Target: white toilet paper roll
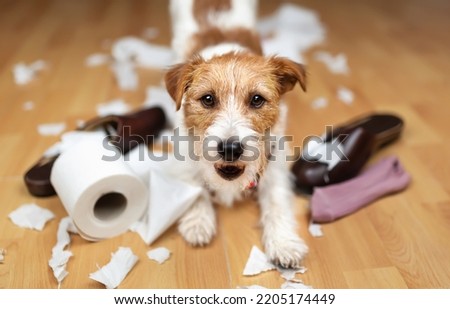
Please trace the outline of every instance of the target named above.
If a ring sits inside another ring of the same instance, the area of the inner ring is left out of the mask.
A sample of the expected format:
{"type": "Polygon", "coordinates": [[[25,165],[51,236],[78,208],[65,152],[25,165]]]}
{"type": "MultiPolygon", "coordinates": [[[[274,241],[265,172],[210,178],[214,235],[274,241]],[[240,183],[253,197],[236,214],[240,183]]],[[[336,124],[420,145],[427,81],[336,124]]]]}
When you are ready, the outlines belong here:
{"type": "Polygon", "coordinates": [[[51,182],[54,187],[64,206],[82,236],[89,240],[98,240],[116,236],[126,231],[130,225],[142,216],[148,206],[148,190],[142,181],[133,172],[123,160],[123,158],[113,146],[103,144],[104,137],[98,135],[84,139],[60,155],[53,165],[51,176],[51,182]]]}

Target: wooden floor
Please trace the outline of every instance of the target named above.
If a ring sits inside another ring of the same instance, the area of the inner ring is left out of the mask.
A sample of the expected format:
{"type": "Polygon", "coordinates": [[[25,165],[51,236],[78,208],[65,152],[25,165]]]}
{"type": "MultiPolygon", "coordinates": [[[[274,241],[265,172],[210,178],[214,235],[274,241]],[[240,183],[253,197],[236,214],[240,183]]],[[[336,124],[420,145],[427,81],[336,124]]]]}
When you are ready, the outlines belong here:
{"type": "MultiPolygon", "coordinates": [[[[372,159],[372,163],[389,154],[396,154],[412,176],[413,182],[405,192],[379,200],[362,210],[334,223],[323,225],[324,238],[313,238],[307,233],[308,199],[299,196],[296,200],[297,219],[300,224],[299,232],[310,247],[310,252],[304,262],[309,271],[297,277],[316,288],[450,288],[450,74],[450,44],[448,30],[450,26],[450,3],[446,0],[361,1],[357,0],[325,1],[304,0],[296,2],[318,12],[327,29],[326,42],[306,54],[310,76],[308,93],[303,95],[298,87],[287,96],[290,110],[288,132],[295,136],[297,146],[308,134],[320,134],[326,125],[335,124],[366,112],[377,111],[392,111],[402,116],[407,124],[401,141],[377,153],[372,159]],[[310,55],[317,50],[346,53],[351,71],[348,76],[332,74],[310,55]],[[338,101],[335,94],[338,86],[346,86],[355,92],[355,102],[350,107],[338,101]],[[328,108],[313,110],[309,103],[320,95],[331,99],[328,108]]],[[[72,130],[78,119],[89,119],[96,115],[95,104],[116,98],[123,98],[135,108],[144,102],[146,85],[159,85],[163,72],[140,69],[140,88],[132,93],[118,90],[108,66],[89,68],[84,66],[84,58],[94,52],[109,52],[104,46],[113,40],[126,35],[140,35],[145,28],[155,26],[161,33],[153,42],[168,45],[171,39],[166,1],[126,1],[0,0],[0,145],[0,247],[8,250],[4,263],[0,265],[0,288],[53,288],[57,285],[47,264],[55,241],[58,222],[66,213],[58,198],[34,198],[28,194],[22,180],[23,173],[58,137],[40,137],[35,126],[41,123],[65,121],[72,130]],[[23,229],[12,224],[7,215],[21,204],[35,202],[58,215],[40,232],[23,229]],[[11,72],[13,65],[21,61],[29,62],[45,58],[50,64],[49,68],[27,86],[14,85],[11,72]],[[21,105],[30,99],[37,104],[33,111],[24,111],[21,105]]],[[[173,227],[150,247],[166,246],[173,253],[169,261],[160,266],[146,257],[147,247],[134,232],[96,243],[91,243],[73,235],[71,249],[74,255],[68,265],[69,274],[61,288],[102,288],[101,284],[89,279],[88,274],[109,261],[111,253],[121,246],[129,246],[141,259],[119,288],[229,288],[256,284],[278,289],[283,281],[276,272],[267,272],[255,277],[243,277],[242,272],[252,245],[261,247],[257,205],[247,201],[231,209],[218,208],[218,235],[210,245],[204,248],[190,248],[173,227]]],[[[260,11],[263,16],[273,11],[282,1],[262,1],[260,11]]]]}

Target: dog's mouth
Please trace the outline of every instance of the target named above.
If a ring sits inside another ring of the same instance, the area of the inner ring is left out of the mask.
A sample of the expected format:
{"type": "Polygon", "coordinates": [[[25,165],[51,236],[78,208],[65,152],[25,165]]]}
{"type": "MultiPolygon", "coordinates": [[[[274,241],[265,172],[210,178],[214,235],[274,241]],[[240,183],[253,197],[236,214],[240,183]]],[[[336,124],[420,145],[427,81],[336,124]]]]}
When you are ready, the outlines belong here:
{"type": "Polygon", "coordinates": [[[215,168],[217,173],[223,178],[230,181],[235,179],[242,175],[245,169],[245,166],[243,166],[232,164],[217,164],[217,162],[214,166],[215,168]]]}

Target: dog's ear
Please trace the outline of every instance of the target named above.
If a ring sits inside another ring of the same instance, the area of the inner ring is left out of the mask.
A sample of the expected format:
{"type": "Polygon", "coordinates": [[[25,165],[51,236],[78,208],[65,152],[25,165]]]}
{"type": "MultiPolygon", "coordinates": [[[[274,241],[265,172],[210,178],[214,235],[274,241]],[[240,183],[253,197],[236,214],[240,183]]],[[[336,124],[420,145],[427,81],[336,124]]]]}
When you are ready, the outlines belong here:
{"type": "Polygon", "coordinates": [[[186,90],[189,84],[189,80],[190,70],[189,71],[190,64],[186,63],[180,63],[182,64],[177,64],[171,67],[167,72],[165,76],[165,84],[168,92],[174,101],[175,101],[177,110],[179,110],[181,106],[181,103],[184,91],[186,90]]]}
{"type": "Polygon", "coordinates": [[[183,94],[187,89],[192,81],[194,71],[198,65],[204,61],[200,56],[194,56],[192,61],[185,63],[177,64],[171,67],[167,72],[165,76],[165,84],[168,92],[172,98],[176,103],[177,110],[179,110],[181,106],[183,94]]]}
{"type": "Polygon", "coordinates": [[[298,63],[283,57],[272,57],[269,61],[273,67],[274,73],[278,80],[280,87],[280,93],[282,94],[292,89],[298,81],[303,91],[306,91],[306,70],[304,65],[298,63]]]}

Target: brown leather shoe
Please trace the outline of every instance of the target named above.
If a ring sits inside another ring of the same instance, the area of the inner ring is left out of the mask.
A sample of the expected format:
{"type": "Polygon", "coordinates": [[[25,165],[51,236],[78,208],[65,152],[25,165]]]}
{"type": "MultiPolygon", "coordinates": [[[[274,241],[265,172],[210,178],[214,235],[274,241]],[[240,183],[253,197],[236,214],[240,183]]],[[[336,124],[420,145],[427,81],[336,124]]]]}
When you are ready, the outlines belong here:
{"type": "Polygon", "coordinates": [[[373,114],[353,120],[343,125],[341,125],[326,134],[322,146],[331,148],[339,153],[338,162],[332,162],[327,158],[313,158],[304,154],[296,161],[292,167],[292,173],[294,174],[297,189],[306,193],[311,193],[313,188],[341,182],[356,176],[374,152],[400,137],[404,125],[403,121],[400,117],[390,114],[373,114]],[[339,143],[339,148],[335,146],[339,143]]]}
{"type": "MultiPolygon", "coordinates": [[[[142,143],[151,144],[154,136],[157,136],[164,127],[166,123],[166,117],[163,111],[160,107],[154,107],[145,109],[126,115],[119,116],[113,115],[95,118],[89,121],[82,127],[77,130],[90,131],[102,127],[104,128],[110,138],[113,145],[120,149],[122,153],[126,153],[137,145],[142,143]]],[[[36,163],[25,173],[24,178],[25,183],[28,190],[32,195],[42,197],[55,195],[56,193],[50,181],[50,176],[53,164],[59,155],[51,157],[43,157],[36,163]]]]}

